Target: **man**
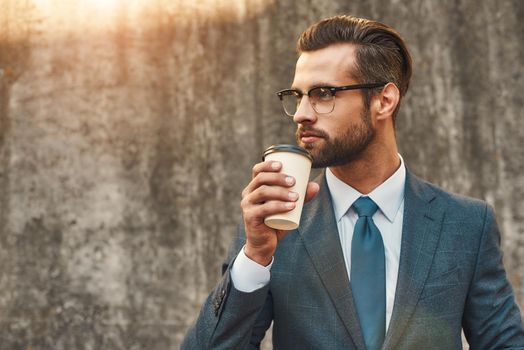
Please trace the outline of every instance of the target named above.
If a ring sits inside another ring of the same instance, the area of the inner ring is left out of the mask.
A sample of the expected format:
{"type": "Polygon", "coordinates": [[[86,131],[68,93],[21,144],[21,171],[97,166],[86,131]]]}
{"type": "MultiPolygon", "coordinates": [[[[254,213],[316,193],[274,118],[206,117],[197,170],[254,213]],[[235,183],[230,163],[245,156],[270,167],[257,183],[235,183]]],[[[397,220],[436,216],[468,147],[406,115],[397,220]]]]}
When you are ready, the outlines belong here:
{"type": "Polygon", "coordinates": [[[297,124],[297,142],[312,154],[314,167],[328,167],[315,183],[309,183],[300,228],[288,232],[271,229],[262,222],[269,215],[291,210],[298,196],[289,190],[295,180],[279,172],[281,165],[277,162],[262,162],[254,166],[252,180],[242,192],[243,222],[226,264],[223,277],[204,305],[198,318],[182,345],[182,349],[258,349],[267,329],[273,321],[273,347],[278,349],[461,349],[462,329],[472,349],[524,349],[524,332],[521,317],[503,267],[499,241],[500,237],[492,209],[484,202],[451,194],[419,179],[407,170],[397,150],[395,131],[395,117],[408,87],[411,74],[411,58],[403,40],[395,30],[380,23],[348,16],[337,16],[317,22],[302,34],[298,43],[299,54],[292,89],[279,92],[285,111],[297,124]]]}

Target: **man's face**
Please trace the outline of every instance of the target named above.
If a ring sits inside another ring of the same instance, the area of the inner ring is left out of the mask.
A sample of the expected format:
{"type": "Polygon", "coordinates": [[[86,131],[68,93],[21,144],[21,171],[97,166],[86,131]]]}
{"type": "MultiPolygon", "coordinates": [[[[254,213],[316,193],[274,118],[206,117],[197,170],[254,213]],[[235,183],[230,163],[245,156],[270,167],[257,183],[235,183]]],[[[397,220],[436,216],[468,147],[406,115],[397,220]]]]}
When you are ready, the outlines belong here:
{"type": "MultiPolygon", "coordinates": [[[[297,123],[297,130],[296,134],[297,144],[307,149],[313,157],[313,168],[344,165],[360,158],[369,145],[374,140],[375,134],[369,109],[364,106],[361,90],[349,90],[336,92],[334,111],[326,114],[319,114],[312,107],[307,96],[303,97],[293,120],[297,123]]],[[[350,44],[336,44],[319,50],[302,53],[297,62],[292,88],[306,92],[317,86],[330,86],[334,87],[359,83],[351,75],[355,60],[355,47],[350,44]]]]}

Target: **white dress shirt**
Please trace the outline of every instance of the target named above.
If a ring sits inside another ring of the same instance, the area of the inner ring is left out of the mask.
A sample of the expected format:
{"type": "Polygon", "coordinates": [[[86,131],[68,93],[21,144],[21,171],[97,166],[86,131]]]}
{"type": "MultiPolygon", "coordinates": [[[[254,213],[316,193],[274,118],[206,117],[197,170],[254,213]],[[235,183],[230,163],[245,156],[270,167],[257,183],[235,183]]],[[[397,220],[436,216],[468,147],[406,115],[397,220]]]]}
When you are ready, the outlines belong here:
{"type": "MultiPolygon", "coordinates": [[[[386,330],[389,326],[393,307],[398,274],[401,243],[404,203],[404,189],[406,172],[402,157],[400,166],[394,174],[367,195],[376,203],[379,209],[373,216],[373,221],[381,233],[384,245],[386,270],[386,330]]],[[[326,173],[326,179],[331,195],[338,230],[349,279],[351,280],[351,245],[355,224],[358,218],[357,214],[351,206],[360,197],[365,195],[340,180],[327,168],[326,173]]]]}
{"type": "MultiPolygon", "coordinates": [[[[369,196],[377,205],[379,209],[373,216],[373,220],[381,233],[384,244],[386,269],[386,329],[389,327],[393,306],[398,275],[404,206],[404,188],[406,176],[406,171],[402,157],[399,155],[401,164],[394,174],[367,195],[362,194],[336,177],[330,169],[326,169],[326,180],[332,199],[334,212],[349,280],[351,268],[351,245],[354,228],[358,216],[351,206],[360,196],[369,196]]],[[[262,266],[248,258],[242,249],[235,260],[231,270],[231,279],[236,289],[245,292],[251,292],[268,284],[270,279],[270,270],[272,263],[266,267],[262,266]]]]}

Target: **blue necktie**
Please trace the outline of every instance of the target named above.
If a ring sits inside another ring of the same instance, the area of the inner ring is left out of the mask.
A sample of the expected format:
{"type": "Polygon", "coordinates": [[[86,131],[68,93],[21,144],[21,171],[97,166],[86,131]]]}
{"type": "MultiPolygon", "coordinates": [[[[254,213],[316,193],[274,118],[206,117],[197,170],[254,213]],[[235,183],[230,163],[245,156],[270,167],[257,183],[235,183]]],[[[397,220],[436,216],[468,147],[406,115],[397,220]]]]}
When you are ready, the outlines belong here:
{"type": "Polygon", "coordinates": [[[380,349],[384,341],[386,324],[385,318],[386,310],[385,265],[384,247],[381,235],[372,218],[378,207],[369,197],[361,197],[352,205],[359,217],[355,225],[352,241],[350,283],[357,311],[367,350],[373,350],[380,349]]]}

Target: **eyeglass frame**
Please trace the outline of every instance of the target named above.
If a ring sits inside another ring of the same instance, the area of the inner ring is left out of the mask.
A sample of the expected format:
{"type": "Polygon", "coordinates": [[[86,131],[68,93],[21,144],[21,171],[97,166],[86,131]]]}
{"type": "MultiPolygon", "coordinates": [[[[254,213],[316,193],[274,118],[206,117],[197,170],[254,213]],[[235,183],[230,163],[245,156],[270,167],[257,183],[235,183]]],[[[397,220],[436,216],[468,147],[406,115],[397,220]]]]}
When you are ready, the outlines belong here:
{"type": "MultiPolygon", "coordinates": [[[[369,83],[355,84],[336,87],[328,86],[316,86],[310,89],[307,93],[303,93],[303,92],[297,89],[287,89],[281,90],[276,93],[280,100],[285,114],[290,117],[293,117],[294,115],[288,113],[283,103],[283,97],[285,93],[296,93],[295,97],[299,97],[301,99],[306,94],[309,98],[312,91],[319,89],[325,89],[329,90],[333,99],[333,105],[332,109],[328,112],[318,112],[315,107],[311,102],[311,99],[309,102],[312,108],[319,114],[327,114],[333,111],[335,106],[335,102],[336,92],[341,91],[363,89],[371,89],[385,86],[388,82],[382,82],[378,83],[369,83]]],[[[298,104],[297,109],[298,111],[298,104]]]]}

